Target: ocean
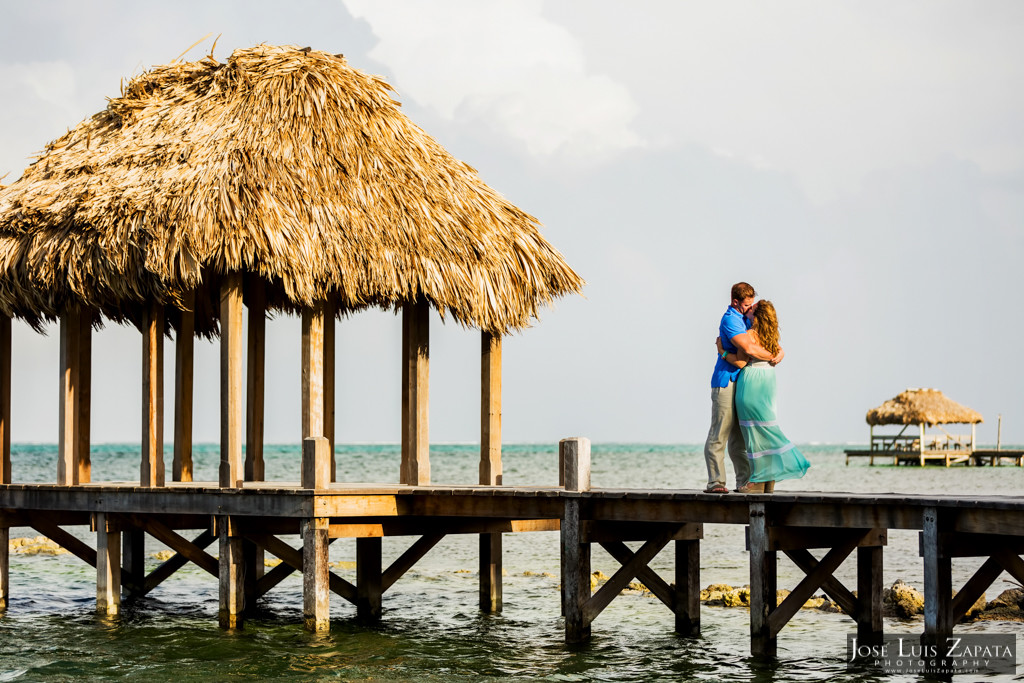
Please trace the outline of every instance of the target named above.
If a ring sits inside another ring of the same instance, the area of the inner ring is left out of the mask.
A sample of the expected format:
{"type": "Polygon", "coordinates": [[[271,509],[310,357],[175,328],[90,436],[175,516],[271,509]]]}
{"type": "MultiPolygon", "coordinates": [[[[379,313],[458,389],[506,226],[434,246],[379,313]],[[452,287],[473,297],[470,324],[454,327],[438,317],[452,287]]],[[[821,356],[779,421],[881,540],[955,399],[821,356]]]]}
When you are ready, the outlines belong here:
{"type": "MultiPolygon", "coordinates": [[[[226,632],[217,628],[218,581],[190,564],[141,600],[123,603],[123,615],[112,620],[95,614],[95,570],[69,554],[10,554],[11,599],[8,611],[0,617],[0,681],[147,681],[318,680],[573,681],[696,680],[719,681],[918,681],[917,675],[887,677],[874,671],[846,670],[846,636],[855,632],[854,621],[841,614],[802,609],[779,635],[777,660],[769,662],[749,657],[749,616],[746,609],[701,605],[702,636],[690,639],[674,634],[672,614],[651,595],[633,591],[619,596],[594,622],[590,642],[572,647],[564,643],[559,601],[559,533],[539,532],[504,536],[504,610],[498,615],[481,614],[477,607],[477,536],[448,536],[384,595],[382,621],[374,627],[358,624],[353,606],[332,594],[330,634],[318,636],[302,630],[302,578],[295,573],[263,598],[242,631],[226,632]]],[[[1021,496],[1024,491],[1024,471],[1014,467],[869,467],[863,458],[844,466],[843,445],[801,445],[812,466],[804,479],[779,483],[776,490],[1021,496]]],[[[706,483],[701,445],[594,444],[592,448],[592,487],[699,489],[706,483]]],[[[750,583],[742,526],[706,525],[701,550],[701,585],[750,583]]],[[[356,445],[337,447],[338,481],[396,483],[399,475],[398,445],[356,445]]],[[[515,444],[503,446],[504,485],[557,485],[557,444],[515,444]]],[[[884,557],[885,586],[900,579],[920,589],[924,586],[916,531],[890,530],[884,557]]],[[[479,450],[474,444],[431,446],[431,478],[437,484],[468,484],[476,481],[479,450]]],[[[138,445],[93,445],[93,481],[137,479],[140,458],[138,445]]],[[[13,479],[15,483],[55,481],[56,446],[13,445],[13,479]]],[[[268,446],[265,453],[267,480],[297,481],[299,473],[299,446],[268,446]]],[[[332,570],[354,582],[355,542],[345,538],[331,545],[332,570]]],[[[200,444],[195,450],[195,480],[217,480],[218,447],[200,444]]],[[[987,621],[958,625],[957,633],[1021,633],[1021,623],[987,621]]],[[[793,588],[804,574],[780,554],[778,588],[793,588]]],[[[953,561],[953,585],[962,586],[982,561],[964,557],[953,561]]],[[[885,619],[886,633],[922,633],[924,622],[885,619]]],[[[408,548],[411,538],[384,538],[385,565],[408,548]]],[[[611,575],[619,565],[595,545],[592,568],[611,575]]],[[[147,571],[158,565],[162,544],[147,538],[147,571]]],[[[986,593],[988,600],[1014,585],[1005,572],[986,593]]],[[[851,559],[836,574],[849,587],[855,587],[855,565],[851,559]]],[[[670,578],[671,552],[665,550],[651,565],[670,578]]],[[[11,528],[11,538],[38,536],[31,528],[11,528]]],[[[91,545],[96,540],[87,528],[71,529],[91,545]]],[[[298,537],[283,537],[299,547],[298,537]]]]}

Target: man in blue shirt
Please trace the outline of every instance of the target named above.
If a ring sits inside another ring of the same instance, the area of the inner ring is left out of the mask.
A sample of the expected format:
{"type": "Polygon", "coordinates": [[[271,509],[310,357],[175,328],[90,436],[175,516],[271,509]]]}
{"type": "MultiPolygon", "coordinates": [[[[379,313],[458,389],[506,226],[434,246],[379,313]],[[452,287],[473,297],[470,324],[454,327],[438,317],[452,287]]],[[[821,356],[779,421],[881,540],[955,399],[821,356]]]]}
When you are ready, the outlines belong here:
{"type": "Polygon", "coordinates": [[[742,348],[750,357],[760,360],[775,360],[762,357],[766,352],[752,342],[746,333],[751,325],[746,315],[753,306],[756,293],[752,286],[742,281],[731,287],[731,302],[721,320],[718,333],[725,351],[718,357],[712,376],[712,421],[704,451],[709,480],[704,492],[717,493],[728,493],[725,472],[725,453],[727,449],[735,471],[737,491],[746,491],[749,481],[750,469],[735,407],[735,383],[741,370],[725,360],[726,353],[736,353],[738,348],[742,348]]]}

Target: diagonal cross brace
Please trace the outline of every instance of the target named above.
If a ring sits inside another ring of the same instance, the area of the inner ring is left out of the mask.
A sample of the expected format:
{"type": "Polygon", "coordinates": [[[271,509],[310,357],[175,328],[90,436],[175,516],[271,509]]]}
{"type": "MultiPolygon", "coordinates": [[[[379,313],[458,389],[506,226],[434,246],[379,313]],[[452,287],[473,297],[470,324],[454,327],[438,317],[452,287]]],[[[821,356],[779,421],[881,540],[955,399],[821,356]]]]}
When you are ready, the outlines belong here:
{"type": "Polygon", "coordinates": [[[621,566],[612,576],[585,604],[583,610],[583,617],[584,625],[589,625],[613,599],[617,595],[625,588],[632,579],[636,577],[641,568],[647,566],[667,544],[672,537],[672,533],[663,533],[645,542],[637,552],[633,554],[629,561],[621,566]]]}
{"type": "Polygon", "coordinates": [[[860,539],[855,537],[842,544],[831,549],[798,584],[782,603],[768,614],[768,625],[773,638],[789,620],[802,606],[825,582],[858,545],[860,539]]]}
{"type": "MultiPolygon", "coordinates": [[[[282,560],[282,565],[276,567],[257,582],[255,593],[256,597],[262,596],[281,581],[293,571],[303,571],[302,551],[293,547],[270,534],[250,533],[244,533],[243,537],[262,547],[267,551],[282,560]],[[286,564],[288,568],[282,569],[286,564]]],[[[330,590],[351,603],[355,603],[356,597],[356,586],[329,570],[328,574],[330,590]]],[[[334,539],[329,539],[328,544],[333,543],[334,539]]]]}

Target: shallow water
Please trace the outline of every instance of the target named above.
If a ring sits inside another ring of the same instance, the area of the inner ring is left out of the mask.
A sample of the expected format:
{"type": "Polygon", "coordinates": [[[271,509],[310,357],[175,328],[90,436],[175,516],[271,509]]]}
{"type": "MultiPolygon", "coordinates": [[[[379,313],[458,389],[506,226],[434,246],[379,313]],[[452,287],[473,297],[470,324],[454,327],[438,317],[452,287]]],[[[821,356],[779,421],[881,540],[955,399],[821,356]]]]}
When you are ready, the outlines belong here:
{"type": "MultiPolygon", "coordinates": [[[[565,646],[559,608],[557,531],[504,536],[504,609],[500,615],[483,615],[477,610],[476,536],[447,537],[384,595],[384,620],[375,628],[359,625],[352,605],[332,595],[330,635],[308,635],[301,627],[301,578],[294,574],[263,599],[242,632],[223,632],[217,626],[217,581],[191,564],[112,621],[95,615],[95,571],[71,555],[11,555],[12,596],[9,611],[0,618],[0,681],[279,679],[284,680],[422,680],[706,680],[769,681],[840,680],[919,680],[846,669],[845,636],[855,630],[852,620],[840,614],[803,610],[780,633],[778,661],[769,663],[748,658],[748,614],[745,609],[702,606],[702,637],[676,637],[671,613],[655,598],[638,594],[622,594],[594,621],[592,642],[581,646],[565,646]]],[[[1022,495],[1024,472],[1016,468],[869,467],[863,461],[844,466],[841,446],[802,446],[813,466],[804,480],[780,483],[778,490],[1022,495]]],[[[704,484],[704,466],[699,445],[594,444],[593,487],[698,488],[704,484]]],[[[701,584],[750,582],[741,526],[705,525],[701,584]]],[[[396,482],[399,458],[398,446],[339,446],[337,456],[340,481],[396,482]]],[[[505,445],[504,484],[556,485],[557,445],[505,445]]],[[[917,532],[890,530],[884,570],[886,586],[898,579],[922,587],[917,532]]],[[[431,469],[435,483],[472,483],[476,478],[478,451],[476,446],[432,446],[431,469]]],[[[132,480],[138,475],[138,446],[93,446],[93,480],[132,480]]],[[[55,446],[13,446],[13,477],[16,482],[53,481],[56,468],[55,446]]],[[[297,481],[299,450],[291,446],[266,449],[267,479],[297,481]]],[[[203,445],[196,452],[196,480],[216,479],[217,448],[203,445]]],[[[1021,624],[988,622],[958,626],[958,632],[1021,632],[1021,624]]],[[[342,539],[331,546],[331,562],[354,561],[355,542],[342,539]]],[[[779,588],[793,588],[803,573],[780,557],[779,588]]],[[[962,585],[981,561],[969,558],[954,561],[954,586],[962,585]]],[[[384,539],[385,563],[398,556],[412,539],[384,539]]],[[[887,632],[921,633],[923,623],[886,620],[887,632]]],[[[592,567],[610,575],[618,565],[596,547],[592,567]]],[[[854,563],[848,561],[836,574],[848,585],[854,585],[854,563]]],[[[671,556],[665,551],[651,565],[669,577],[671,556]]],[[[987,594],[989,598],[1012,586],[1005,572],[987,594]]],[[[160,563],[152,554],[164,547],[148,538],[149,569],[160,563]]],[[[33,530],[14,528],[11,537],[38,535],[33,530]]],[[[92,544],[92,535],[83,527],[74,532],[92,544]]],[[[344,568],[334,570],[353,581],[354,571],[344,568]]]]}

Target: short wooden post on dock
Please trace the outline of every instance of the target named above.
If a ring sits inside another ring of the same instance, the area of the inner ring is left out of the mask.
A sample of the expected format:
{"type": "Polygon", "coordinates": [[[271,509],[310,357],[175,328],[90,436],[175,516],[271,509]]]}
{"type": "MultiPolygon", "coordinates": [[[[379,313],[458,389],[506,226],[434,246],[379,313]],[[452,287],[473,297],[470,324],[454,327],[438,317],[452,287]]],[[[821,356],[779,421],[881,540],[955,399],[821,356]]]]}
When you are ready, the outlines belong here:
{"type": "Polygon", "coordinates": [[[184,308],[181,312],[179,326],[175,341],[174,434],[172,470],[172,481],[192,482],[193,474],[192,441],[193,429],[194,365],[194,346],[195,292],[191,289],[184,297],[184,308]]]}
{"type": "Polygon", "coordinates": [[[403,319],[402,342],[403,353],[402,376],[402,453],[400,483],[412,485],[425,485],[430,483],[429,439],[429,303],[421,298],[413,303],[403,304],[403,319]]]}
{"type": "Polygon", "coordinates": [[[143,385],[142,427],[142,453],[140,478],[142,487],[161,487],[165,485],[165,473],[163,455],[163,366],[164,306],[151,301],[144,310],[143,325],[142,381],[143,385]]]}
{"type": "Polygon", "coordinates": [[[952,584],[951,567],[951,557],[942,552],[940,536],[942,529],[939,511],[936,507],[925,507],[922,513],[921,547],[923,559],[925,638],[934,643],[951,635],[953,626],[951,618],[952,584]]]}
{"type": "Polygon", "coordinates": [[[220,627],[226,629],[234,629],[243,627],[243,612],[245,604],[243,537],[237,527],[238,523],[234,517],[222,515],[215,518],[219,540],[219,608],[218,615],[220,627]]]}
{"type": "MultiPolygon", "coordinates": [[[[10,446],[11,388],[11,317],[0,313],[0,484],[11,484],[11,450],[10,446]]],[[[0,601],[6,601],[5,594],[0,587],[0,601]]]]}
{"type": "MultiPolygon", "coordinates": [[[[304,523],[302,564],[303,580],[303,612],[305,629],[317,633],[328,632],[330,627],[329,614],[329,599],[330,593],[328,547],[329,517],[308,518],[304,523]]],[[[323,442],[325,447],[326,439],[319,437],[323,442]]],[[[307,443],[314,440],[307,438],[307,443]]]]}
{"type": "Polygon", "coordinates": [[[264,452],[265,384],[266,297],[265,284],[261,278],[250,278],[245,290],[245,303],[248,311],[247,360],[246,400],[246,442],[244,466],[244,480],[249,481],[263,481],[265,477],[264,452]]]}
{"type": "Polygon", "coordinates": [[[239,488],[244,478],[242,455],[242,388],[243,378],[242,355],[243,347],[242,316],[242,277],[240,273],[233,273],[225,276],[221,286],[220,306],[221,346],[221,454],[219,474],[219,485],[223,488],[239,488]]]}
{"type": "Polygon", "coordinates": [[[105,513],[96,513],[97,548],[96,561],[97,585],[97,612],[109,616],[116,616],[120,613],[121,590],[121,544],[120,531],[113,521],[105,513]]]}
{"type": "MultiPolygon", "coordinates": [[[[591,597],[591,543],[584,542],[581,518],[581,500],[578,496],[565,499],[564,517],[561,523],[562,571],[562,594],[566,641],[571,643],[582,642],[589,639],[591,631],[585,608],[591,597]]],[[[587,438],[578,437],[561,440],[559,446],[560,460],[563,464],[565,491],[585,491],[590,489],[590,443],[587,438]]]]}
{"type": "MultiPolygon", "coordinates": [[[[481,366],[481,455],[479,469],[479,484],[489,486],[502,485],[501,436],[501,336],[482,331],[481,366]]],[[[489,613],[500,612],[502,608],[502,535],[498,533],[480,534],[479,596],[481,610],[489,613]]]]}
{"type": "Polygon", "coordinates": [[[775,610],[777,601],[777,561],[776,552],[769,549],[769,533],[766,507],[764,503],[752,503],[749,508],[750,596],[750,616],[751,650],[752,655],[772,656],[776,654],[777,640],[772,631],[769,619],[770,614],[775,610]]]}
{"type": "Polygon", "coordinates": [[[57,482],[61,485],[73,485],[90,482],[91,476],[89,439],[91,364],[91,333],[92,313],[75,308],[62,314],[60,326],[61,396],[59,416],[60,424],[58,447],[58,465],[57,482]]]}
{"type": "Polygon", "coordinates": [[[382,582],[382,539],[378,537],[362,537],[356,539],[357,565],[356,607],[358,619],[366,623],[376,623],[381,619],[383,587],[382,582]]]}
{"type": "Polygon", "coordinates": [[[329,452],[329,443],[324,436],[304,438],[303,443],[301,461],[301,487],[307,489],[324,490],[329,488],[330,480],[329,469],[330,463],[329,452]]]}

